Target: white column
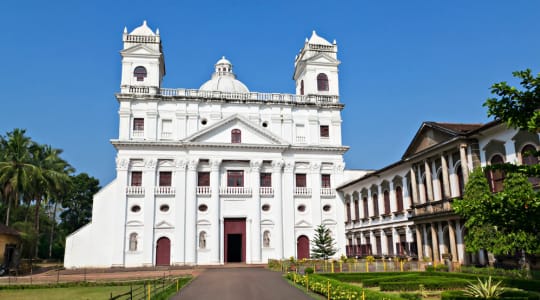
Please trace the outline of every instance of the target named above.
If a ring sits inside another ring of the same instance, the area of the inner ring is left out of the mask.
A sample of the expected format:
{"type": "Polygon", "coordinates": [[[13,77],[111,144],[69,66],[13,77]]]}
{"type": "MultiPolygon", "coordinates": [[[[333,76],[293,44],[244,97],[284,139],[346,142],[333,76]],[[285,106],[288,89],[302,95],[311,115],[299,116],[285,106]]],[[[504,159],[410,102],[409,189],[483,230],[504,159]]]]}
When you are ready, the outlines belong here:
{"type": "Polygon", "coordinates": [[[424,183],[421,179],[422,178],[421,176],[420,167],[419,165],[417,169],[418,183],[418,189],[419,199],[417,203],[426,203],[427,196],[426,193],[427,189],[424,183]]]}
{"type": "MultiPolygon", "coordinates": [[[[390,207],[390,212],[393,213],[397,211],[396,195],[393,181],[390,181],[389,184],[389,189],[390,207]]],[[[402,191],[403,193],[403,188],[402,191]]]]}
{"type": "Polygon", "coordinates": [[[447,162],[446,157],[447,156],[443,153],[441,156],[441,165],[443,178],[443,182],[441,183],[443,187],[443,196],[442,194],[443,199],[447,199],[450,198],[450,192],[449,175],[449,171],[447,162]]]}
{"type": "Polygon", "coordinates": [[[211,257],[209,263],[220,263],[220,250],[223,246],[223,238],[220,234],[221,230],[220,226],[221,206],[219,194],[220,180],[220,171],[221,159],[211,159],[209,162],[211,167],[210,178],[210,186],[211,194],[209,204],[209,220],[211,224],[211,236],[208,236],[208,241],[207,248],[209,248],[211,252],[211,257]]]}
{"type": "Polygon", "coordinates": [[[458,258],[457,249],[455,232],[454,225],[452,221],[448,221],[448,228],[450,247],[450,252],[452,256],[452,262],[458,262],[458,258]]]}
{"type": "Polygon", "coordinates": [[[125,253],[129,248],[129,236],[130,232],[126,232],[126,224],[127,218],[126,213],[129,209],[127,201],[126,190],[128,183],[128,179],[129,159],[125,158],[120,159],[116,158],[116,167],[117,175],[116,182],[118,183],[117,188],[118,201],[110,204],[115,210],[117,213],[115,220],[114,230],[111,233],[115,244],[112,248],[116,250],[113,252],[112,263],[113,266],[125,267],[125,253]]]}
{"type": "Polygon", "coordinates": [[[458,261],[462,264],[466,263],[465,258],[465,246],[463,237],[463,233],[460,222],[461,221],[457,220],[455,222],[455,227],[456,239],[457,249],[458,261]]]}
{"type": "Polygon", "coordinates": [[[405,210],[410,209],[412,205],[412,200],[409,188],[407,177],[403,176],[402,178],[402,182],[403,200],[403,206],[405,210]]]}
{"type": "Polygon", "coordinates": [[[176,168],[173,177],[173,185],[176,191],[174,199],[174,218],[175,222],[174,243],[176,246],[174,247],[171,259],[172,264],[177,265],[183,265],[185,262],[185,223],[185,218],[184,220],[186,206],[185,195],[183,191],[186,189],[186,161],[178,157],[175,161],[176,168]]]}
{"type": "Polygon", "coordinates": [[[428,257],[432,259],[433,259],[432,251],[431,246],[428,242],[427,229],[427,224],[422,224],[423,238],[424,243],[424,247],[423,251],[424,253],[424,257],[428,257]]]}
{"type": "MultiPolygon", "coordinates": [[[[272,183],[274,190],[274,208],[276,212],[282,212],[282,173],[283,161],[279,160],[272,162],[273,173],[272,174],[272,183]]],[[[283,213],[278,213],[278,218],[275,222],[275,237],[272,241],[275,249],[277,258],[285,258],[283,250],[283,240],[284,236],[283,229],[283,213]]]]}
{"type": "Polygon", "coordinates": [[[433,193],[433,186],[432,179],[433,181],[431,169],[427,160],[425,160],[424,163],[425,175],[426,183],[426,187],[425,187],[427,194],[427,201],[432,201],[434,200],[433,193]]]}
{"type": "Polygon", "coordinates": [[[376,238],[373,230],[372,229],[369,233],[370,235],[370,239],[372,254],[379,254],[381,253],[377,253],[377,247],[376,238]]]}
{"type": "Polygon", "coordinates": [[[432,223],[431,224],[431,232],[432,244],[433,256],[433,260],[436,264],[439,260],[439,249],[437,241],[437,229],[438,223],[436,222],[432,223]]]}
{"type": "MultiPolygon", "coordinates": [[[[311,184],[312,192],[311,201],[312,223],[316,226],[322,223],[321,196],[320,189],[321,191],[321,164],[317,162],[313,162],[310,164],[311,178],[311,184]]],[[[352,202],[352,198],[350,207],[353,208],[352,202]]],[[[351,220],[353,215],[351,212],[351,220]]]]}
{"type": "Polygon", "coordinates": [[[293,173],[295,164],[294,161],[286,161],[285,164],[283,176],[282,201],[283,227],[283,239],[284,257],[296,257],[296,243],[295,220],[295,206],[293,193],[294,175],[293,173]]]}
{"type": "Polygon", "coordinates": [[[438,238],[439,256],[439,260],[443,261],[442,260],[442,254],[444,253],[448,253],[449,251],[446,246],[444,242],[443,231],[443,225],[445,224],[437,222],[438,226],[438,238]]]}
{"type": "Polygon", "coordinates": [[[410,175],[411,177],[411,182],[412,194],[413,199],[410,200],[411,206],[413,203],[413,201],[411,201],[414,199],[414,202],[419,203],[421,203],[419,198],[417,184],[416,176],[413,165],[412,167],[411,165],[410,175]]]}
{"type": "Polygon", "coordinates": [[[368,211],[369,215],[368,218],[372,218],[370,217],[374,216],[374,209],[373,200],[371,192],[371,188],[369,188],[367,189],[368,197],[368,211]]]}
{"type": "Polygon", "coordinates": [[[392,245],[394,257],[398,255],[398,249],[396,246],[396,245],[399,241],[399,235],[398,231],[396,227],[392,227],[392,245]]]}
{"type": "Polygon", "coordinates": [[[261,263],[262,252],[261,237],[261,204],[259,188],[260,186],[260,169],[262,164],[262,160],[252,160],[250,163],[251,171],[252,195],[252,209],[253,213],[252,224],[252,239],[250,244],[254,245],[253,246],[253,250],[251,254],[251,263],[261,263]]]}
{"type": "Polygon", "coordinates": [[[468,177],[469,173],[467,157],[466,154],[467,144],[462,144],[459,146],[460,154],[460,158],[462,171],[463,175],[464,183],[467,183],[468,181],[468,177]]]}
{"type": "Polygon", "coordinates": [[[422,261],[423,257],[425,256],[423,247],[424,243],[423,241],[424,233],[424,225],[422,224],[416,224],[416,236],[418,261],[422,261]]]}
{"type": "Polygon", "coordinates": [[[186,178],[186,190],[185,188],[186,198],[185,225],[185,263],[189,265],[196,265],[196,243],[197,239],[196,232],[197,226],[196,222],[197,218],[197,197],[196,193],[197,181],[197,171],[198,159],[192,158],[188,163],[188,168],[186,178]]]}
{"type": "Polygon", "coordinates": [[[449,165],[449,176],[450,192],[450,196],[453,197],[458,197],[459,195],[459,182],[458,184],[459,178],[458,180],[456,169],[455,171],[454,165],[453,156],[449,154],[449,161],[448,159],[449,165]]]}
{"type": "Polygon", "coordinates": [[[436,165],[434,159],[431,163],[431,167],[432,177],[431,175],[432,180],[433,192],[433,197],[434,201],[437,201],[442,199],[443,198],[442,194],[441,187],[443,183],[438,181],[440,180],[439,179],[437,173],[436,165]]]}
{"type": "Polygon", "coordinates": [[[130,108],[122,102],[121,101],[120,106],[121,106],[119,110],[119,140],[126,140],[130,138],[130,134],[132,127],[130,126],[131,114],[130,108]]]}
{"type": "Polygon", "coordinates": [[[153,191],[154,189],[156,178],[156,158],[145,159],[145,167],[142,176],[142,185],[144,188],[145,192],[143,208],[144,221],[143,246],[144,252],[143,265],[148,266],[153,266],[155,261],[155,252],[156,242],[154,234],[155,218],[155,196],[153,191]]]}
{"type": "Polygon", "coordinates": [[[155,140],[156,140],[157,134],[157,115],[158,117],[157,106],[152,108],[156,110],[150,110],[146,112],[145,129],[145,135],[146,139],[155,140]]]}
{"type": "Polygon", "coordinates": [[[384,254],[388,255],[389,251],[387,250],[389,249],[387,241],[387,237],[384,230],[380,228],[381,249],[381,253],[379,254],[384,254]]]}

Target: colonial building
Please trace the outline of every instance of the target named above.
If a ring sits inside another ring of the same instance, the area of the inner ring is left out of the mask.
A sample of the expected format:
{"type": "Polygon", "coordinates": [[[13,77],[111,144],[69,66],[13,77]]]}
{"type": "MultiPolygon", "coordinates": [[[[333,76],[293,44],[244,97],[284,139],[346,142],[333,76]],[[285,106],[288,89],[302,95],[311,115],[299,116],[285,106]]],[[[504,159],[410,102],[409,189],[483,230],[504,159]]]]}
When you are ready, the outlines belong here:
{"type": "MultiPolygon", "coordinates": [[[[484,251],[472,254],[466,253],[463,238],[465,233],[464,222],[453,211],[451,206],[453,199],[462,197],[464,186],[468,179],[469,173],[476,167],[505,162],[521,164],[538,164],[538,158],[530,155],[528,151],[540,148],[539,134],[531,133],[507,128],[504,124],[495,121],[487,124],[456,124],[429,122],[424,122],[416,134],[400,160],[388,166],[343,185],[338,188],[345,196],[345,221],[347,242],[347,255],[352,256],[374,255],[379,256],[394,256],[401,255],[430,260],[436,263],[448,259],[455,263],[466,264],[487,264],[489,257],[484,251]]],[[[504,174],[500,171],[494,171],[487,175],[493,192],[501,191],[504,174]]],[[[530,178],[533,184],[538,186],[538,179],[530,178]]]]}
{"type": "Polygon", "coordinates": [[[339,97],[337,45],[320,37],[314,32],[295,59],[294,79],[297,94],[267,93],[253,92],[235,76],[231,62],[224,57],[218,60],[211,78],[197,89],[169,89],[161,86],[166,69],[159,30],[152,30],[145,24],[123,35],[121,90],[116,96],[119,104],[119,137],[111,142],[117,150],[117,177],[94,196],[92,222],[67,237],[64,265],[69,268],[86,267],[221,264],[232,262],[261,263],[270,258],[309,257],[310,242],[316,226],[323,223],[331,230],[341,254],[345,252],[344,206],[334,188],[345,180],[343,154],[348,150],[341,142],[341,111],[344,107],[339,97]]]}

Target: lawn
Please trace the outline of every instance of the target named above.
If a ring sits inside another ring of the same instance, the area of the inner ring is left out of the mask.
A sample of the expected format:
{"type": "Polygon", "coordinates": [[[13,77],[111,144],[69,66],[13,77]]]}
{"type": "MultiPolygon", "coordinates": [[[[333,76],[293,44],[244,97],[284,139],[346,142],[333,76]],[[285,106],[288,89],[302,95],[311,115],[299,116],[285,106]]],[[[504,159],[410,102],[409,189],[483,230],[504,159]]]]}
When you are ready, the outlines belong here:
{"type": "Polygon", "coordinates": [[[104,299],[109,299],[111,292],[115,295],[129,291],[130,287],[128,286],[99,286],[85,287],[75,286],[77,287],[53,288],[18,289],[6,290],[0,290],[0,299],[21,300],[69,300],[104,299]]]}

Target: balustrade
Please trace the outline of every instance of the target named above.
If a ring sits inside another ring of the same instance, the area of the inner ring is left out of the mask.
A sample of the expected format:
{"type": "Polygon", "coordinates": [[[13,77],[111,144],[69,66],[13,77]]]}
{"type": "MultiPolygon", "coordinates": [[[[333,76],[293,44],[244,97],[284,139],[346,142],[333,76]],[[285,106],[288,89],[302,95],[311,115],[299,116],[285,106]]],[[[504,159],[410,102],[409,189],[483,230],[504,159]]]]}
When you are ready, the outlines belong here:
{"type": "Polygon", "coordinates": [[[306,197],[310,197],[311,195],[311,188],[305,187],[295,187],[294,190],[294,194],[295,196],[306,197]]]}
{"type": "Polygon", "coordinates": [[[252,191],[250,187],[220,187],[220,195],[242,196],[247,196],[251,195],[252,191]]]}
{"type": "Polygon", "coordinates": [[[126,189],[126,194],[129,195],[133,195],[140,196],[144,195],[145,191],[144,187],[140,186],[127,186],[126,189]]]}
{"type": "Polygon", "coordinates": [[[273,196],[274,192],[273,187],[260,187],[259,190],[259,194],[262,196],[273,196]]]}
{"type": "Polygon", "coordinates": [[[175,193],[175,188],[170,186],[158,186],[154,188],[154,194],[157,195],[174,195],[175,193]]]}
{"type": "Polygon", "coordinates": [[[322,188],[321,187],[320,192],[321,197],[334,197],[335,195],[335,190],[331,188],[322,188]]]}
{"type": "Polygon", "coordinates": [[[197,195],[211,195],[211,187],[209,186],[197,186],[197,195]]]}

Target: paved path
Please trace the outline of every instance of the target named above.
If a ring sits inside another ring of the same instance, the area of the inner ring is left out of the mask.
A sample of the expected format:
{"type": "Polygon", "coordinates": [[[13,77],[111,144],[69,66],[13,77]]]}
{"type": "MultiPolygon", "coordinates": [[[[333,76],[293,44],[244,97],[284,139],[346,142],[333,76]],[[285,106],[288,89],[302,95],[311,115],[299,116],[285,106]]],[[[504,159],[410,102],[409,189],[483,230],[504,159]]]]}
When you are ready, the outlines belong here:
{"type": "Polygon", "coordinates": [[[253,299],[260,300],[277,300],[281,299],[294,300],[313,300],[303,292],[292,286],[283,278],[279,272],[275,272],[262,268],[224,268],[222,269],[208,269],[204,271],[177,295],[170,299],[175,300],[202,299],[207,300],[217,299],[220,300],[249,300],[253,299]]]}

